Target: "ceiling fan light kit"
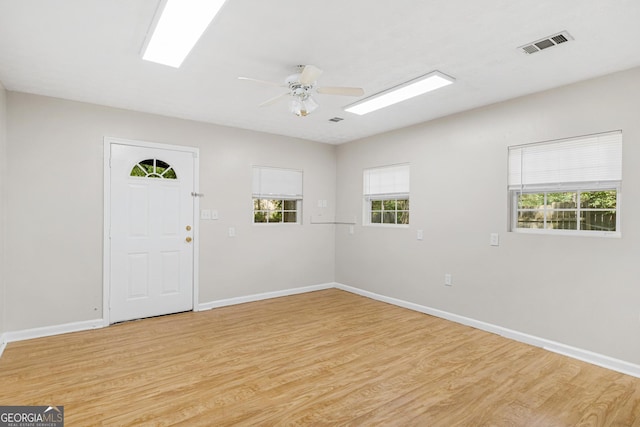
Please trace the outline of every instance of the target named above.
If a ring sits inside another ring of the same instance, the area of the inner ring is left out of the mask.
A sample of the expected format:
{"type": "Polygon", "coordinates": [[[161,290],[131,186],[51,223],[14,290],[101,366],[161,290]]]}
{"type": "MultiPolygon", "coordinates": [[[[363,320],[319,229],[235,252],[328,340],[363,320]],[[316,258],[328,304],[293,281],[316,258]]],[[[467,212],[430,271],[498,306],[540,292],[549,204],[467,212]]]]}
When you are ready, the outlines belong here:
{"type": "Polygon", "coordinates": [[[298,66],[300,73],[293,74],[287,77],[286,81],[293,99],[290,102],[290,112],[299,117],[304,117],[318,108],[318,105],[311,95],[316,79],[323,72],[315,67],[310,68],[303,66],[298,66]]]}
{"type": "Polygon", "coordinates": [[[357,102],[345,108],[345,111],[359,115],[363,115],[426,93],[449,85],[453,83],[455,79],[438,71],[437,70],[389,89],[357,102]]]}
{"type": "Polygon", "coordinates": [[[310,95],[306,97],[294,97],[290,102],[290,111],[297,116],[302,117],[306,116],[318,108],[318,104],[316,102],[310,95]]]}

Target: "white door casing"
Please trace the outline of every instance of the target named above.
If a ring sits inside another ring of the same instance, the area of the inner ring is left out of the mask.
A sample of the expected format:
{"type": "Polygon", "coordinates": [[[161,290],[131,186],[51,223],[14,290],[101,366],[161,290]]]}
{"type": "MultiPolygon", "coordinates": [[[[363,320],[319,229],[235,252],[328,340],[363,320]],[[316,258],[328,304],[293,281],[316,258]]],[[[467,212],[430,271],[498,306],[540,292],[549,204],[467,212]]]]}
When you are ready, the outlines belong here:
{"type": "Polygon", "coordinates": [[[108,227],[108,254],[105,247],[105,273],[108,267],[108,280],[105,284],[105,299],[108,303],[104,318],[110,323],[190,310],[194,308],[195,262],[198,250],[195,240],[197,232],[194,214],[197,202],[194,197],[196,187],[197,149],[110,139],[105,139],[105,154],[109,153],[109,179],[105,210],[105,231],[108,227]]]}

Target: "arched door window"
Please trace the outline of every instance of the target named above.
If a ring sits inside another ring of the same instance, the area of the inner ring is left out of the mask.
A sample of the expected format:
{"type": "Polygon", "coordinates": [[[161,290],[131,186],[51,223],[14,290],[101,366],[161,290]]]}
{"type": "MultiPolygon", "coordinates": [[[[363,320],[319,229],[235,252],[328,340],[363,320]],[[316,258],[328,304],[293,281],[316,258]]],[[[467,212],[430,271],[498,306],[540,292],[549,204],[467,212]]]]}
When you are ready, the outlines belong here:
{"type": "Polygon", "coordinates": [[[158,159],[146,159],[136,164],[131,171],[130,176],[151,178],[172,179],[178,179],[174,169],[170,165],[163,161],[158,159]]]}

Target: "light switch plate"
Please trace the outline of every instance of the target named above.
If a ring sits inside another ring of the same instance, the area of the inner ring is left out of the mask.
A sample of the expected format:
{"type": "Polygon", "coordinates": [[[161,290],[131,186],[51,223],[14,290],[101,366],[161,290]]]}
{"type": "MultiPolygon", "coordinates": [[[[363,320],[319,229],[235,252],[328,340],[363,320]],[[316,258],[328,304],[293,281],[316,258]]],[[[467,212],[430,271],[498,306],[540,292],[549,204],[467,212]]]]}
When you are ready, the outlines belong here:
{"type": "Polygon", "coordinates": [[[497,233],[491,233],[490,236],[490,245],[493,246],[499,246],[499,234],[497,233]]]}
{"type": "Polygon", "coordinates": [[[212,213],[210,209],[202,209],[200,212],[200,219],[203,220],[208,220],[212,219],[212,213]]]}
{"type": "Polygon", "coordinates": [[[444,282],[445,286],[452,286],[452,275],[448,273],[446,273],[444,282]]]}
{"type": "Polygon", "coordinates": [[[417,230],[417,240],[423,240],[424,236],[423,230],[417,230]]]}

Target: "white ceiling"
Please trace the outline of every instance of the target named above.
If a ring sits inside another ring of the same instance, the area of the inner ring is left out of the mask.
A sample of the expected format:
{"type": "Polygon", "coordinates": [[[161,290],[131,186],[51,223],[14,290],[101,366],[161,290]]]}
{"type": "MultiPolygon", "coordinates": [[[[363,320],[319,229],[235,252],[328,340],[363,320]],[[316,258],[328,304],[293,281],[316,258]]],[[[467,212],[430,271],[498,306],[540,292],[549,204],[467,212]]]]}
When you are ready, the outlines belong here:
{"type": "Polygon", "coordinates": [[[337,144],[508,99],[640,65],[640,0],[402,0],[386,1],[356,0],[229,0],[179,70],[141,60],[141,49],[160,0],[0,0],[0,80],[8,90],[26,92],[279,134],[337,144]],[[236,79],[240,75],[282,83],[298,64],[313,64],[324,70],[319,86],[359,86],[365,89],[365,97],[437,69],[455,78],[456,84],[362,117],[347,113],[342,108],[360,98],[316,95],[320,108],[303,119],[288,112],[287,102],[260,108],[258,104],[284,91],[280,88],[236,79]],[[576,40],[530,55],[523,54],[518,47],[565,30],[576,40]],[[345,120],[335,124],[327,120],[337,115],[345,120]]]}

